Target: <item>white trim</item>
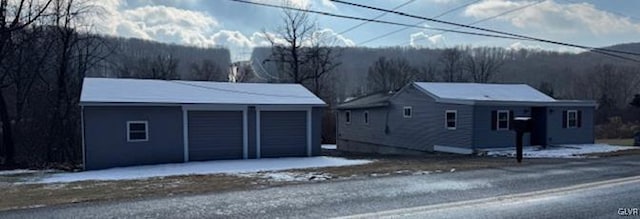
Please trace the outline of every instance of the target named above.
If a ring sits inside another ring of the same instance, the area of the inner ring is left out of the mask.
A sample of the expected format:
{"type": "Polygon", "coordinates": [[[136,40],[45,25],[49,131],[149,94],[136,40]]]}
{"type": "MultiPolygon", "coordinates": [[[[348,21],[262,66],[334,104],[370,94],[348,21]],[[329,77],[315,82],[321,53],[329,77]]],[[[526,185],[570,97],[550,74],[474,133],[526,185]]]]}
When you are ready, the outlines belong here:
{"type": "Polygon", "coordinates": [[[136,121],[127,121],[126,124],[127,142],[147,142],[149,139],[149,132],[148,121],[144,120],[138,120],[136,121]],[[130,139],[130,131],[131,133],[130,126],[132,124],[144,124],[145,126],[145,139],[130,139]]]}
{"type": "Polygon", "coordinates": [[[364,123],[365,125],[369,125],[370,115],[369,116],[369,111],[364,111],[363,113],[363,117],[364,123]]]}
{"type": "Polygon", "coordinates": [[[510,126],[510,111],[508,110],[497,110],[496,115],[496,130],[501,131],[505,130],[509,130],[510,126]],[[505,128],[501,128],[500,125],[500,114],[502,113],[506,113],[507,115],[507,120],[506,118],[507,123],[507,127],[505,128]]]}
{"type": "Polygon", "coordinates": [[[312,109],[314,109],[310,107],[307,111],[307,154],[310,158],[312,155],[312,142],[313,144],[312,137],[312,109]]]}
{"type": "Polygon", "coordinates": [[[350,110],[346,110],[345,113],[345,124],[351,124],[352,118],[352,111],[350,110]]]}
{"type": "Polygon", "coordinates": [[[310,106],[296,105],[256,105],[256,108],[260,108],[263,111],[305,111],[310,108],[308,107],[310,106]]]}
{"type": "Polygon", "coordinates": [[[260,159],[261,157],[261,130],[260,126],[261,126],[260,120],[261,120],[260,112],[260,108],[258,107],[255,108],[256,114],[256,159],[260,159]]]}
{"type": "Polygon", "coordinates": [[[243,112],[243,159],[248,159],[248,111],[248,107],[245,107],[242,112],[243,112]]]}
{"type": "Polygon", "coordinates": [[[188,110],[186,110],[183,106],[182,110],[183,114],[183,138],[184,158],[184,162],[189,162],[189,142],[188,137],[189,133],[188,128],[188,110]]]}
{"type": "Polygon", "coordinates": [[[412,118],[413,113],[412,106],[404,106],[403,109],[403,118],[412,118]],[[408,108],[409,110],[409,115],[408,115],[405,113],[408,108]]]}
{"type": "Polygon", "coordinates": [[[242,111],[246,109],[248,107],[245,105],[183,105],[182,108],[186,110],[193,111],[242,111]]]}
{"type": "Polygon", "coordinates": [[[566,113],[567,113],[566,118],[566,127],[571,129],[578,128],[578,110],[567,110],[566,113]],[[570,122],[570,116],[569,116],[571,113],[575,113],[575,122],[574,126],[570,126],[569,120],[570,122]]]}
{"type": "Polygon", "coordinates": [[[84,106],[81,106],[81,110],[80,114],[81,118],[81,137],[82,151],[82,155],[83,169],[86,170],[86,154],[85,137],[85,133],[84,114],[84,106]]]}
{"type": "Polygon", "coordinates": [[[457,110],[445,110],[445,129],[452,130],[456,130],[457,128],[457,110]],[[448,114],[450,113],[454,113],[454,125],[453,127],[449,127],[448,124],[448,114]]]}

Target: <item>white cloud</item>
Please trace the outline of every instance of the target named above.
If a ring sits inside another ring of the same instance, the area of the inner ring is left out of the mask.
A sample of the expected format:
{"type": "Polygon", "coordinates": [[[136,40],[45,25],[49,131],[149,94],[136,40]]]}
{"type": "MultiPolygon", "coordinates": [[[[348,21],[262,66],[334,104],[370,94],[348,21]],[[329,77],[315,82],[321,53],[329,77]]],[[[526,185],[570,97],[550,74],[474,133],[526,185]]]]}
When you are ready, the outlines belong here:
{"type": "MultiPolygon", "coordinates": [[[[534,6],[528,7],[517,12],[496,18],[496,19],[509,22],[514,26],[523,29],[552,34],[566,34],[589,33],[596,35],[604,35],[626,33],[640,33],[640,24],[632,22],[629,18],[623,17],[604,11],[598,9],[592,4],[587,3],[565,4],[559,4],[552,0],[548,0],[534,6]]],[[[521,7],[533,3],[532,1],[494,0],[487,0],[468,6],[463,13],[465,16],[472,17],[479,19],[490,17],[506,11],[521,7]]]]}
{"type": "Polygon", "coordinates": [[[418,48],[444,46],[445,42],[445,38],[443,35],[439,34],[434,35],[430,35],[424,32],[418,32],[410,35],[410,46],[418,48]]]}

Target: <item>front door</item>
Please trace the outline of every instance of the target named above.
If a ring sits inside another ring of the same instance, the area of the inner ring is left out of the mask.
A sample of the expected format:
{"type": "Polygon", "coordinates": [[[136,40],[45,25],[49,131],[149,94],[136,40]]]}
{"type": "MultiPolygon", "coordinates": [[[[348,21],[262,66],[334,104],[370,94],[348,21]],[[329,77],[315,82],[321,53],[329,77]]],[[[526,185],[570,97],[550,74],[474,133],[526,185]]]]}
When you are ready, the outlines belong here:
{"type": "Polygon", "coordinates": [[[532,107],[532,119],[533,125],[531,133],[531,145],[541,145],[543,146],[547,144],[547,129],[546,125],[547,117],[547,107],[532,107]]]}

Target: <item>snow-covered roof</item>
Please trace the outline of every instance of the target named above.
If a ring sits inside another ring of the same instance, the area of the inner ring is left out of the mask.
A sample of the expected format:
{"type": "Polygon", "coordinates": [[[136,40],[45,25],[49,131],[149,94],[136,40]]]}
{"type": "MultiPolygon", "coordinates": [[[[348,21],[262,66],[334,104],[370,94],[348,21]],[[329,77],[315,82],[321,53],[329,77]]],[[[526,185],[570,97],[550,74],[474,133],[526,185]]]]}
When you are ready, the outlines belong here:
{"type": "Polygon", "coordinates": [[[284,104],[301,105],[326,105],[323,101],[301,85],[295,84],[238,83],[194,81],[164,80],[134,79],[96,78],[85,78],[80,99],[81,104],[92,103],[162,103],[185,104],[245,104],[268,105],[284,104]]]}
{"type": "Polygon", "coordinates": [[[525,84],[491,84],[469,83],[448,83],[426,82],[415,82],[414,84],[420,89],[438,100],[482,101],[498,101],[521,102],[554,102],[556,100],[533,88],[525,84]]]}

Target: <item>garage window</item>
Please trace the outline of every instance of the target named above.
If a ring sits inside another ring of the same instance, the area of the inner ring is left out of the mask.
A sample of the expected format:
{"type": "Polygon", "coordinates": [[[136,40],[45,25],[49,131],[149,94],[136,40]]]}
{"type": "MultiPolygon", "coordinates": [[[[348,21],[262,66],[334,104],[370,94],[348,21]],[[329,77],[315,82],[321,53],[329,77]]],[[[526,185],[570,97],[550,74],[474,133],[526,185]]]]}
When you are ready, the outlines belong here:
{"type": "Polygon", "coordinates": [[[455,130],[457,126],[457,111],[455,110],[446,110],[445,113],[446,120],[445,123],[445,127],[450,130],[455,130]]]}
{"type": "Polygon", "coordinates": [[[135,142],[148,141],[148,122],[146,121],[128,121],[127,124],[127,141],[130,142],[135,142]]]}
{"type": "Polygon", "coordinates": [[[577,110],[571,110],[567,111],[567,121],[566,119],[567,127],[570,128],[574,128],[578,127],[578,114],[577,110]]]}

